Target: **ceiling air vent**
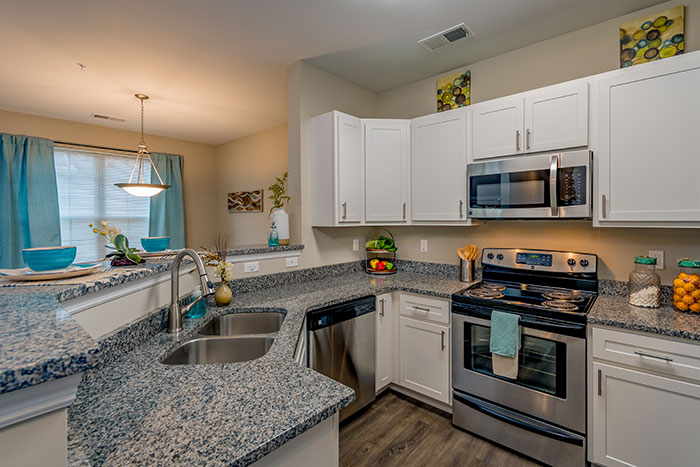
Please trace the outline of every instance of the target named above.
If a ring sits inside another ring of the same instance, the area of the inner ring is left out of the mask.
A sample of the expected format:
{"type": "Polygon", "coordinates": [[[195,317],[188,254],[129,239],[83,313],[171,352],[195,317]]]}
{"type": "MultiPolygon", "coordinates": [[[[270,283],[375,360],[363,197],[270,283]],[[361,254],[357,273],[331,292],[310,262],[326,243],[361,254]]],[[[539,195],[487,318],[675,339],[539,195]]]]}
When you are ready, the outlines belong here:
{"type": "Polygon", "coordinates": [[[124,118],[102,114],[93,114],[90,116],[97,119],[106,120],[107,120],[121,123],[126,121],[124,118]]]}
{"type": "Polygon", "coordinates": [[[418,41],[419,44],[431,52],[461,39],[472,37],[474,35],[463,23],[418,41]]]}

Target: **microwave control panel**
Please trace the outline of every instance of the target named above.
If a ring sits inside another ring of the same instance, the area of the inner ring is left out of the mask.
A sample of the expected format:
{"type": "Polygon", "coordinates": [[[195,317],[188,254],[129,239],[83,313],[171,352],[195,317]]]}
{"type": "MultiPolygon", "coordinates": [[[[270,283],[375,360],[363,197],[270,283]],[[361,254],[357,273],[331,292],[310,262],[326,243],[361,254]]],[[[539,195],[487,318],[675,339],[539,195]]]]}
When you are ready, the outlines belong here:
{"type": "Polygon", "coordinates": [[[578,166],[576,167],[570,167],[560,168],[558,173],[559,191],[559,196],[558,205],[563,206],[586,205],[587,169],[585,166],[578,166]]]}

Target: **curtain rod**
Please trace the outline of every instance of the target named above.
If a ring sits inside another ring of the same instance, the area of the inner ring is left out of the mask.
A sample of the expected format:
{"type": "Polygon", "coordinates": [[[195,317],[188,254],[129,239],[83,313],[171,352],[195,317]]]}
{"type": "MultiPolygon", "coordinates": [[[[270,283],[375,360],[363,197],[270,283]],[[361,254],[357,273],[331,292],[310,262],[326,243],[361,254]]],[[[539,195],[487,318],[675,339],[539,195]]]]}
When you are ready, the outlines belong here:
{"type": "Polygon", "coordinates": [[[134,150],[124,149],[111,147],[91,145],[78,143],[59,141],[54,141],[55,144],[74,146],[88,148],[106,150],[125,152],[129,153],[138,154],[138,151],[134,150]]]}

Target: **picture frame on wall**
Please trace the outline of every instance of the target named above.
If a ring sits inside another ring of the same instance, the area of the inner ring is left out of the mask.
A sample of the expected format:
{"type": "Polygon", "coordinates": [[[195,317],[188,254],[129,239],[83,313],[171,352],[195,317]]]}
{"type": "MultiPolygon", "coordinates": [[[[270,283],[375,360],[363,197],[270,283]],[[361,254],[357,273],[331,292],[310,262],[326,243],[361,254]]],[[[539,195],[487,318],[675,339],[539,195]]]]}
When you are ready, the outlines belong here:
{"type": "Polygon", "coordinates": [[[684,53],[684,4],[661,12],[620,24],[620,68],[625,68],[639,64],[671,57],[684,53]]]}
{"type": "Polygon", "coordinates": [[[233,192],[228,193],[227,202],[229,212],[238,213],[258,213],[263,212],[263,189],[258,190],[233,192]]]}
{"type": "Polygon", "coordinates": [[[441,112],[467,106],[471,104],[471,74],[469,69],[464,70],[438,78],[436,82],[437,92],[437,111],[441,112]]]}

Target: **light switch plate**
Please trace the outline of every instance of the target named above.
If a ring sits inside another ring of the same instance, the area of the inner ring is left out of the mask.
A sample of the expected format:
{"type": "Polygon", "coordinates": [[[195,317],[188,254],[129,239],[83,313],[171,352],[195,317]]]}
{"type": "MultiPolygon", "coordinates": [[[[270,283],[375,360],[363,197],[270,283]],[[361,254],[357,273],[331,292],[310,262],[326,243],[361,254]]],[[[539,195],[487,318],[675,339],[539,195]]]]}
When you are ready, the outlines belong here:
{"type": "Polygon", "coordinates": [[[248,273],[257,272],[259,271],[259,264],[258,260],[253,262],[248,262],[244,263],[244,273],[248,273]]]}
{"type": "Polygon", "coordinates": [[[665,263],[664,259],[665,255],[663,250],[651,250],[648,252],[648,256],[657,258],[656,269],[661,270],[665,269],[665,263]]]}
{"type": "Polygon", "coordinates": [[[353,238],[353,251],[359,251],[359,239],[355,238],[354,240],[353,238]]]}
{"type": "Polygon", "coordinates": [[[427,239],[421,239],[420,242],[420,251],[423,252],[428,252],[427,239]]]}
{"type": "Polygon", "coordinates": [[[285,264],[287,268],[291,267],[295,267],[298,266],[298,257],[288,257],[290,258],[286,258],[285,264]]]}

